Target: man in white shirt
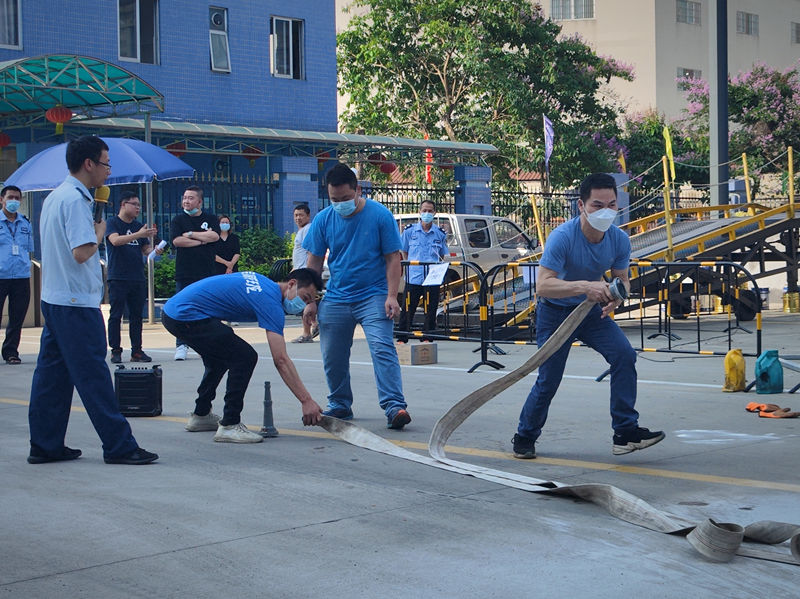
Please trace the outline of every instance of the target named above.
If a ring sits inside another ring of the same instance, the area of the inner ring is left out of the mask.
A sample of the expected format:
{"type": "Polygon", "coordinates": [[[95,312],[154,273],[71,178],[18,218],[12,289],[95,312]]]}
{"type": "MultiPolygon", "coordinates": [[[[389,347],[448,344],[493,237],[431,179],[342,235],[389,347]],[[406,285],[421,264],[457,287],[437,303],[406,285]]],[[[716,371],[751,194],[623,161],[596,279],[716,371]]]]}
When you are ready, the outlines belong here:
{"type": "MultiPolygon", "coordinates": [[[[310,214],[310,207],[306,204],[300,204],[295,207],[293,215],[295,223],[298,229],[294,239],[292,259],[292,270],[306,267],[308,256],[308,252],[302,245],[309,230],[311,221],[310,214]]],[[[303,323],[303,334],[291,342],[296,343],[306,343],[313,342],[313,338],[318,335],[318,327],[315,323],[307,322],[304,318],[303,323]]]]}

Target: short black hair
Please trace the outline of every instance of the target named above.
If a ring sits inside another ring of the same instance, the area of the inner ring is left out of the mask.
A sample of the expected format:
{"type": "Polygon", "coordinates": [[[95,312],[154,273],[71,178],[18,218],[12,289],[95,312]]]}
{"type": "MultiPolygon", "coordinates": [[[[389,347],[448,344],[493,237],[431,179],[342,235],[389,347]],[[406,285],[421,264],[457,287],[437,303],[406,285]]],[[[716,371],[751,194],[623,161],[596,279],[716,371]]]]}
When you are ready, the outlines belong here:
{"type": "Polygon", "coordinates": [[[355,190],[358,186],[358,180],[355,174],[347,164],[339,162],[327,172],[325,177],[327,186],[328,185],[336,187],[343,185],[347,185],[355,190]]]}
{"type": "Polygon", "coordinates": [[[590,198],[592,189],[612,189],[616,198],[617,194],[617,187],[614,178],[608,174],[604,173],[595,173],[586,177],[581,183],[579,189],[579,197],[584,202],[590,198]]]}
{"type": "Polygon", "coordinates": [[[304,212],[308,215],[310,215],[310,209],[308,205],[304,203],[295,206],[294,211],[295,211],[299,210],[304,212]]]}
{"type": "Polygon", "coordinates": [[[436,211],[436,205],[434,201],[434,200],[427,198],[420,201],[420,208],[421,208],[423,204],[430,203],[433,207],[435,213],[436,211]]]}
{"type": "Polygon", "coordinates": [[[134,198],[139,198],[139,194],[137,192],[131,191],[126,191],[121,194],[120,199],[120,205],[134,198]]]}
{"type": "Polygon", "coordinates": [[[299,288],[305,287],[309,285],[314,285],[318,291],[322,291],[323,287],[323,282],[320,274],[315,271],[308,268],[300,268],[292,271],[285,277],[284,282],[292,279],[296,280],[299,288]]]}
{"type": "Polygon", "coordinates": [[[227,219],[232,222],[231,218],[228,215],[224,214],[223,214],[218,216],[218,221],[220,221],[223,219],[227,219]]]}
{"type": "Polygon", "coordinates": [[[108,146],[100,137],[92,135],[86,135],[70,141],[67,146],[66,153],[66,162],[70,173],[74,174],[78,172],[87,158],[95,162],[99,162],[103,150],[108,151],[108,146]]]}
{"type": "Polygon", "coordinates": [[[20,188],[16,186],[12,185],[8,185],[8,186],[3,187],[1,191],[0,192],[0,197],[5,197],[8,191],[15,191],[18,193],[22,194],[22,192],[20,188]]]}
{"type": "Polygon", "coordinates": [[[202,188],[196,185],[193,185],[186,188],[185,191],[190,191],[197,192],[201,201],[204,197],[204,196],[202,188]]]}

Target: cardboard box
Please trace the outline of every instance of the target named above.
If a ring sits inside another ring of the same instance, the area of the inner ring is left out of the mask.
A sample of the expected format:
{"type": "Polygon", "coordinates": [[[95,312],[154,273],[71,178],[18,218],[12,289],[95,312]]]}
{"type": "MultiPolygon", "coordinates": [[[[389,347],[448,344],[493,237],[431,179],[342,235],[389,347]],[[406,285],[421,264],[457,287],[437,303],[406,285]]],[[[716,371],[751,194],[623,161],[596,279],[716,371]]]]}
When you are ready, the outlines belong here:
{"type": "Polygon", "coordinates": [[[418,343],[410,342],[405,344],[397,344],[396,346],[400,364],[407,365],[414,365],[437,364],[438,352],[437,343],[425,342],[427,343],[418,343]]]}

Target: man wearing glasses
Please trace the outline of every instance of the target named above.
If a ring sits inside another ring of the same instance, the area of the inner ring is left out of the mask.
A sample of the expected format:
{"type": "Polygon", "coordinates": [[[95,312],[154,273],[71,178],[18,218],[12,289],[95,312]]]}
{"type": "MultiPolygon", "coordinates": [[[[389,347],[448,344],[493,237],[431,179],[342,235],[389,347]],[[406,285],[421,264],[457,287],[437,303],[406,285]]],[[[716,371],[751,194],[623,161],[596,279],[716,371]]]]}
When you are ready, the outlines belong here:
{"type": "Polygon", "coordinates": [[[102,186],[110,173],[108,147],[100,137],[83,136],[69,143],[65,154],[70,176],[44,200],[40,220],[42,263],[41,307],[45,322],[41,336],[39,356],[33,376],[29,408],[30,448],[28,463],[35,464],[78,459],[82,451],[65,446],[65,437],[75,387],[102,443],[104,461],[109,464],[147,465],[158,459],[158,455],[142,449],[133,436],[128,422],[119,410],[106,359],[106,330],[99,306],[103,295],[103,278],[97,249],[106,231],[106,221],[93,222],[92,211],[93,199],[88,189],[102,186]]]}
{"type": "MultiPolygon", "coordinates": [[[[121,320],[124,309],[128,308],[129,334],[131,345],[130,362],[151,362],[151,358],[142,350],[142,316],[147,290],[142,258],[150,252],[151,240],[158,230],[154,227],[146,226],[137,219],[141,209],[141,203],[136,192],[128,191],[121,194],[119,214],[109,219],[106,226],[106,232],[108,259],[108,288],[110,304],[110,312],[108,320],[108,340],[111,351],[111,363],[122,363],[121,330],[121,320]]],[[[158,255],[164,250],[156,249],[158,255]]]]}

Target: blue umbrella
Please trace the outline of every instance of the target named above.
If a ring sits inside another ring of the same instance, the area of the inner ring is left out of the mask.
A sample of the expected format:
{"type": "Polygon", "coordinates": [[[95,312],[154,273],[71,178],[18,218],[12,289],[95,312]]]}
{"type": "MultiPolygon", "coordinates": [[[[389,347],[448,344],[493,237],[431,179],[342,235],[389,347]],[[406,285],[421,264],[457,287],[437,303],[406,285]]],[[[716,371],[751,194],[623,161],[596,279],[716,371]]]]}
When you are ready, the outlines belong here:
{"type": "MultiPolygon", "coordinates": [[[[111,173],[105,185],[148,182],[154,179],[158,180],[193,177],[194,169],[183,161],[161,148],[137,139],[101,137],[109,147],[109,161],[112,166],[111,173]]],[[[23,191],[33,191],[53,189],[62,183],[68,174],[66,162],[66,151],[67,143],[63,143],[39,152],[28,160],[5,181],[5,185],[15,185],[23,191]]]]}

